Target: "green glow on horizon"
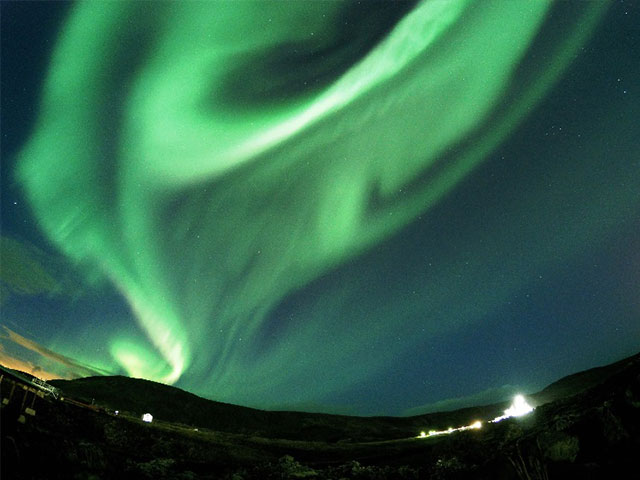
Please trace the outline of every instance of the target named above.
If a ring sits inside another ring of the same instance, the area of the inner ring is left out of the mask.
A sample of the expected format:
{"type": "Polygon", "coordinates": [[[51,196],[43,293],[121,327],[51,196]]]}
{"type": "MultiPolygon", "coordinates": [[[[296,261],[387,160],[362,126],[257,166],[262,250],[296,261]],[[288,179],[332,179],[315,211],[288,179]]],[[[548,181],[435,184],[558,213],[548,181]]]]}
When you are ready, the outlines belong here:
{"type": "MultiPolygon", "coordinates": [[[[32,137],[24,150],[18,174],[41,226],[55,244],[74,261],[95,266],[125,295],[149,343],[146,347],[115,332],[109,342],[112,356],[129,374],[174,384],[186,370],[208,379],[207,385],[220,399],[261,394],[261,389],[308,379],[319,358],[331,358],[331,367],[344,362],[359,347],[350,334],[336,339],[334,345],[316,346],[315,356],[299,357],[321,325],[309,321],[257,362],[251,348],[269,313],[289,294],[397,232],[448,194],[508,135],[547,92],[592,29],[603,7],[593,1],[576,30],[567,30],[565,41],[542,71],[527,74],[528,86],[511,84],[551,6],[551,2],[479,2],[448,0],[422,2],[404,16],[385,38],[326,85],[275,101],[251,104],[222,88],[228,83],[271,82],[254,74],[293,44],[311,54],[331,45],[333,26],[339,22],[343,2],[170,2],[143,6],[135,2],[89,2],[78,4],[61,34],[44,91],[41,115],[32,137]],[[513,97],[507,109],[499,106],[507,94],[513,97]]],[[[346,367],[339,380],[332,376],[310,388],[325,389],[366,375],[355,365],[346,367]]]]}

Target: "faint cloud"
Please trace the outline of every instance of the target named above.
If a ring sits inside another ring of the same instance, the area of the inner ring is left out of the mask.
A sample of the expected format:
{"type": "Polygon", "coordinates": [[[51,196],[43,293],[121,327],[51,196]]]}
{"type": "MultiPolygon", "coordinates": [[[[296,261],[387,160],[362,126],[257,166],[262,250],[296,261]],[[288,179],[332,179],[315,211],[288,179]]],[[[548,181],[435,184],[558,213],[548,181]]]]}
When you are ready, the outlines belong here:
{"type": "Polygon", "coordinates": [[[44,253],[32,245],[18,241],[12,238],[3,236],[0,240],[0,257],[2,264],[2,269],[0,275],[2,282],[3,298],[7,290],[13,293],[22,294],[59,293],[61,289],[60,285],[44,265],[42,261],[44,253]]]}
{"type": "Polygon", "coordinates": [[[11,295],[38,295],[43,294],[52,296],[64,294],[76,294],[81,288],[80,282],[73,279],[71,267],[54,256],[45,252],[29,242],[17,240],[6,236],[0,236],[0,263],[2,267],[0,271],[0,306],[9,299],[11,295]]]}
{"type": "Polygon", "coordinates": [[[20,371],[25,372],[44,380],[56,379],[60,378],[69,379],[69,377],[65,377],[59,374],[45,370],[41,367],[29,361],[14,357],[6,352],[1,343],[0,345],[0,364],[7,368],[20,371]]]}
{"type": "Polygon", "coordinates": [[[0,344],[2,351],[0,362],[10,368],[17,368],[40,377],[43,372],[51,378],[76,378],[100,375],[110,375],[114,373],[104,370],[95,368],[81,363],[71,358],[53,351],[45,347],[34,341],[22,336],[5,326],[1,326],[5,333],[4,335],[0,334],[0,342],[8,342],[13,345],[17,345],[31,354],[35,354],[39,361],[35,362],[27,359],[28,355],[12,355],[8,354],[6,349],[0,344]],[[8,363],[16,364],[21,364],[23,368],[11,367],[8,363]],[[41,363],[47,365],[46,370],[38,365],[41,363]],[[37,371],[41,373],[31,373],[37,371]]]}

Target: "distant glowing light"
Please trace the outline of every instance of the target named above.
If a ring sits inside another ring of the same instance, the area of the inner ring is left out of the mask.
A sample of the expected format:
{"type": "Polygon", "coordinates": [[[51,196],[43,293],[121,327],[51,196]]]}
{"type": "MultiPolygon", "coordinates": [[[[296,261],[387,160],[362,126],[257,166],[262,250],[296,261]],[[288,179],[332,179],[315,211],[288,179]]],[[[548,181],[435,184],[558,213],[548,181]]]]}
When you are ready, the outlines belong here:
{"type": "Polygon", "coordinates": [[[450,434],[454,432],[469,430],[474,429],[481,429],[482,425],[481,421],[476,421],[474,423],[456,428],[449,427],[447,430],[438,431],[434,430],[430,430],[426,434],[423,430],[417,438],[423,438],[441,435],[446,435],[450,434]]]}
{"type": "Polygon", "coordinates": [[[524,415],[533,411],[533,407],[526,402],[525,398],[521,395],[516,395],[510,408],[505,410],[505,414],[512,416],[520,416],[524,415]]]}
{"type": "Polygon", "coordinates": [[[519,417],[527,414],[533,411],[535,409],[525,401],[524,396],[519,394],[515,396],[511,405],[511,406],[504,411],[504,415],[497,417],[490,421],[490,423],[495,423],[510,417],[519,417]]]}
{"type": "Polygon", "coordinates": [[[153,421],[153,417],[152,414],[148,413],[145,413],[142,417],[142,421],[149,423],[150,423],[153,421]]]}
{"type": "MultiPolygon", "coordinates": [[[[490,420],[488,423],[496,423],[507,418],[514,417],[519,417],[527,414],[533,411],[535,409],[526,400],[523,395],[518,394],[514,398],[510,407],[505,410],[503,415],[490,420]]],[[[417,438],[424,438],[442,435],[447,435],[455,432],[482,428],[482,422],[478,420],[469,425],[463,426],[456,428],[449,427],[448,429],[439,431],[434,430],[430,430],[426,434],[423,430],[417,438]]]]}

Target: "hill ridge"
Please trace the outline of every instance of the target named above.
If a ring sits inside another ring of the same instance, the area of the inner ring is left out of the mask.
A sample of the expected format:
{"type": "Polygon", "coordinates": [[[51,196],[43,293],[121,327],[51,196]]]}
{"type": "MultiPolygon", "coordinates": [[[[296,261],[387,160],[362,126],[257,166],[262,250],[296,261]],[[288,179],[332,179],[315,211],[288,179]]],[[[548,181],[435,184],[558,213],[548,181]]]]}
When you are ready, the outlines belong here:
{"type": "MultiPolygon", "coordinates": [[[[437,412],[408,417],[376,416],[367,417],[292,411],[268,411],[211,400],[181,389],[144,379],[119,376],[89,377],[73,380],[53,380],[49,382],[62,391],[64,395],[86,403],[93,403],[110,411],[117,410],[138,417],[147,412],[152,413],[156,419],[224,432],[245,434],[256,436],[297,440],[321,439],[325,441],[338,441],[347,438],[357,438],[370,441],[411,436],[425,428],[443,429],[453,425],[464,425],[480,418],[492,418],[501,414],[507,402],[463,408],[447,412],[437,412]]],[[[536,406],[577,394],[604,381],[630,364],[640,363],[640,353],[607,365],[596,367],[569,375],[553,382],[538,392],[528,396],[536,406]]]]}

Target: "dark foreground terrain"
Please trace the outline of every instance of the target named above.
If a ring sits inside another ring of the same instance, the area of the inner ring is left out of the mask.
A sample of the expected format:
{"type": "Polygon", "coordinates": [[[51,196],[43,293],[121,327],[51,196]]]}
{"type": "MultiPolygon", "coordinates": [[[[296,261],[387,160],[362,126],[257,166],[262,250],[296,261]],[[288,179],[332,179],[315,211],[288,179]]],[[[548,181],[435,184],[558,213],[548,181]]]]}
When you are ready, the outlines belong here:
{"type": "Polygon", "coordinates": [[[614,364],[568,376],[527,399],[538,408],[528,415],[490,424],[486,422],[504,411],[506,403],[407,418],[378,417],[374,418],[350,417],[294,412],[266,412],[205,400],[180,390],[151,382],[120,377],[95,377],[71,381],[52,381],[61,391],[58,400],[26,385],[22,376],[4,375],[0,386],[2,399],[2,479],[104,479],[108,478],[165,479],[518,479],[576,478],[593,479],[630,478],[640,453],[640,354],[614,364]],[[415,438],[421,430],[437,430],[469,424],[482,419],[483,428],[424,438],[415,438]],[[153,423],[141,422],[140,415],[151,411],[155,417],[153,423]]]}

